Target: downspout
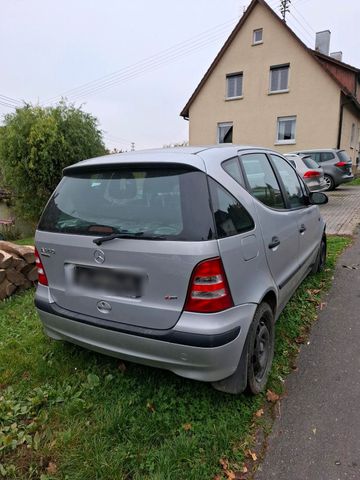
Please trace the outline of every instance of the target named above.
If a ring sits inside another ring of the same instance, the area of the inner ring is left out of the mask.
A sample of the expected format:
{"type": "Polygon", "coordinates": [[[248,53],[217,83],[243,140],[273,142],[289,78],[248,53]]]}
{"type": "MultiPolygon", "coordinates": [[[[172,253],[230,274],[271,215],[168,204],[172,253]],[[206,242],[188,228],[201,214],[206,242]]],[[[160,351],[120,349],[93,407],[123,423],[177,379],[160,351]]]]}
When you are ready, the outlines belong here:
{"type": "Polygon", "coordinates": [[[341,147],[341,138],[342,134],[343,118],[343,113],[345,102],[344,103],[342,99],[342,95],[341,93],[340,102],[340,106],[339,125],[338,134],[337,147],[335,148],[340,149],[341,147]]]}

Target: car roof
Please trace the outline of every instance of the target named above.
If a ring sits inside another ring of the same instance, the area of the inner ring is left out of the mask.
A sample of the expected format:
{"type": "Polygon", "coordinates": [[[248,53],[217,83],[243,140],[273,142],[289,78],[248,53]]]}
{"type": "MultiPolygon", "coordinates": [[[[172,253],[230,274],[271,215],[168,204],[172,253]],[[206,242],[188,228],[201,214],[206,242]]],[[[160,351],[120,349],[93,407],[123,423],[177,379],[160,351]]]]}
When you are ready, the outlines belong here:
{"type": "Polygon", "coordinates": [[[249,150],[261,151],[271,153],[280,154],[272,150],[261,147],[243,145],[223,144],[221,145],[212,145],[151,149],[107,155],[86,160],[79,162],[64,169],[64,174],[73,173],[76,171],[89,168],[111,166],[132,163],[136,163],[140,164],[147,163],[169,163],[190,165],[201,170],[206,170],[206,163],[221,162],[232,157],[237,156],[239,152],[249,150]]]}

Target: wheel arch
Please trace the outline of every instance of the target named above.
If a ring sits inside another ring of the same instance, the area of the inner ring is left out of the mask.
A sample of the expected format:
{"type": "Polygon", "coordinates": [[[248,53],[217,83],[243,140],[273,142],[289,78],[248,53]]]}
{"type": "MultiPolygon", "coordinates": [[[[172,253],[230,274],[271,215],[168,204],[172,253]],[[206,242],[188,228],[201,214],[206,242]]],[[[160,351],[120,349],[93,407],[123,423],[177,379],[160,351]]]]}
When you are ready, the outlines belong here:
{"type": "Polygon", "coordinates": [[[271,289],[272,290],[267,291],[259,303],[265,302],[268,303],[272,310],[275,318],[278,304],[278,300],[277,295],[275,291],[271,289]]]}

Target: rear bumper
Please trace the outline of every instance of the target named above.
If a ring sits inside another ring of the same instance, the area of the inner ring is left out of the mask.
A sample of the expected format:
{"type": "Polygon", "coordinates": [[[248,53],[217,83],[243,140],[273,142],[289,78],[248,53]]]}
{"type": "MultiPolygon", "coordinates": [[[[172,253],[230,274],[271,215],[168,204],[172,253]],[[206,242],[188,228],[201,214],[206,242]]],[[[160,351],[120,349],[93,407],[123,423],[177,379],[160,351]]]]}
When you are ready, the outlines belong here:
{"type": "Polygon", "coordinates": [[[339,185],[345,183],[351,182],[354,178],[354,175],[350,174],[351,175],[341,174],[337,176],[336,175],[335,180],[336,184],[339,185]]]}
{"type": "Polygon", "coordinates": [[[249,327],[256,309],[256,304],[249,304],[241,305],[217,314],[193,314],[184,312],[174,328],[169,331],[156,331],[142,328],[142,332],[131,333],[95,325],[95,317],[87,317],[91,322],[86,322],[79,319],[71,318],[75,313],[57,307],[55,303],[41,298],[37,295],[36,303],[37,309],[47,335],[57,340],[64,340],[98,352],[130,361],[169,370],[181,376],[197,380],[211,382],[223,379],[231,375],[237,367],[245,342],[249,327]]]}

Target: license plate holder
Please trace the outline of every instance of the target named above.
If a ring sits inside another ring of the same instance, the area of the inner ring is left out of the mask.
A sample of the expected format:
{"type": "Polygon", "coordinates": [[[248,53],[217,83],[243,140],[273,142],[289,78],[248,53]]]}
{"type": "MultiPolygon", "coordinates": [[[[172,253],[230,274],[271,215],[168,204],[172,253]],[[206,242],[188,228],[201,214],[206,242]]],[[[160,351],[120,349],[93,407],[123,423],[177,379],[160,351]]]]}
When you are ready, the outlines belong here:
{"type": "Polygon", "coordinates": [[[142,296],[143,277],[137,273],[136,273],[109,268],[102,268],[82,266],[75,266],[74,268],[73,281],[76,288],[85,291],[90,291],[109,296],[117,296],[133,298],[138,298],[142,296]]]}

